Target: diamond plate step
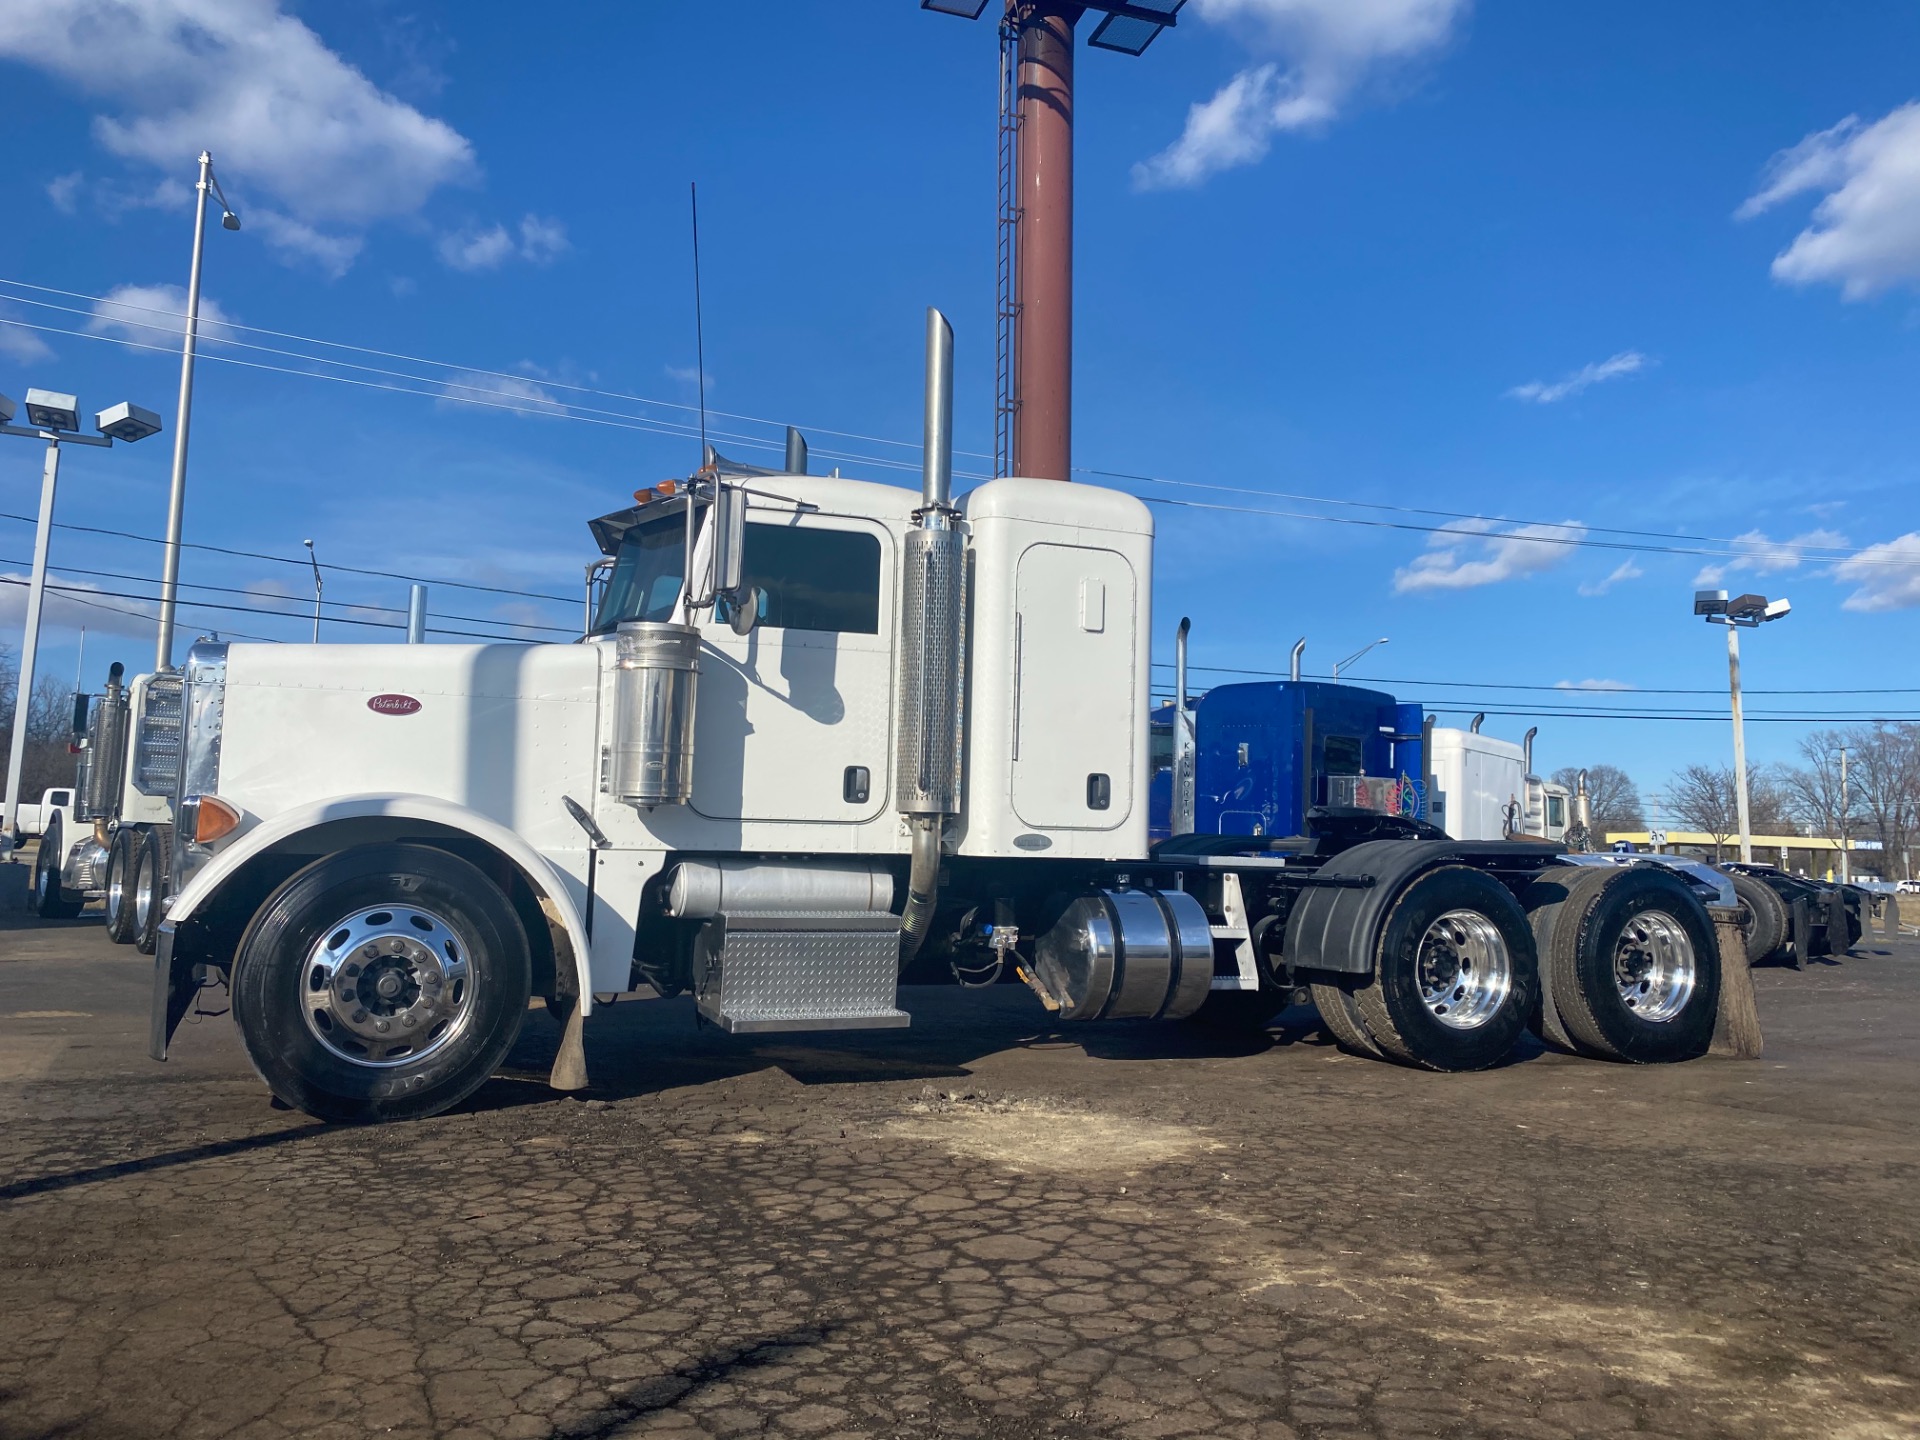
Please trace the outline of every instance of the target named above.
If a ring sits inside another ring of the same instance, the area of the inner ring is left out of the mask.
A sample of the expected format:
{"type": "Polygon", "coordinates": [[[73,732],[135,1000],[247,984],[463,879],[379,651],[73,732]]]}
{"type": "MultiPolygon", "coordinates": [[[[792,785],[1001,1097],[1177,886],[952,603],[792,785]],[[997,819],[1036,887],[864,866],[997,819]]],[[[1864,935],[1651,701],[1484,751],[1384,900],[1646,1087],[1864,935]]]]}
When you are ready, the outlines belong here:
{"type": "Polygon", "coordinates": [[[907,1027],[911,1018],[897,1007],[900,917],[887,913],[814,914],[723,914],[705,924],[696,943],[694,966],[696,1003],[701,1015],[717,1026],[733,1034],[907,1027]]]}

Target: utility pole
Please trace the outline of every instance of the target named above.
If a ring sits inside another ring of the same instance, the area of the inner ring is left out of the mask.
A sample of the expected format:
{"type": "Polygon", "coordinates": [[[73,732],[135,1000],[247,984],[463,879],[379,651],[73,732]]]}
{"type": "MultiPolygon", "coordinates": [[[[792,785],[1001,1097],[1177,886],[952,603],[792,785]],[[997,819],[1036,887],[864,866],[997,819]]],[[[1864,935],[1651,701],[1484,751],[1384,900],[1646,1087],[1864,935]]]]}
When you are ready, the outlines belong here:
{"type": "Polygon", "coordinates": [[[315,553],[313,539],[307,538],[302,542],[309,555],[314,584],[314,602],[312,643],[319,644],[323,587],[322,575],[315,553]]]}
{"type": "Polygon", "coordinates": [[[1840,877],[1842,884],[1850,881],[1850,870],[1848,846],[1848,817],[1849,805],[1848,782],[1848,748],[1843,745],[1840,750],[1840,795],[1841,799],[1839,817],[1840,877]]]}

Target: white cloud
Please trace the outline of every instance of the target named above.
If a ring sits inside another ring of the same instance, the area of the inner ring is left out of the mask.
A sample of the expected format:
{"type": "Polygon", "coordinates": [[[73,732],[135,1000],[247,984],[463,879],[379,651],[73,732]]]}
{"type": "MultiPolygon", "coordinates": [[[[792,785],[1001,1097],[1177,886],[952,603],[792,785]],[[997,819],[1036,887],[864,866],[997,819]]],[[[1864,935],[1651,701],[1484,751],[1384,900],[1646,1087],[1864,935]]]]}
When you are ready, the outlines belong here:
{"type": "Polygon", "coordinates": [[[443,262],[453,269],[473,273],[496,269],[509,260],[517,258],[539,266],[550,263],[569,247],[564,226],[558,221],[529,214],[519,223],[518,234],[499,223],[483,229],[469,229],[444,235],[437,246],[443,262]]]}
{"type": "Polygon", "coordinates": [[[1624,692],[1637,688],[1628,683],[1610,679],[1587,679],[1579,681],[1562,680],[1555,683],[1555,689],[1574,691],[1603,692],[1624,692]]]}
{"type": "Polygon", "coordinates": [[[72,215],[77,213],[79,193],[85,181],[83,172],[75,171],[57,177],[46,186],[47,193],[52,204],[63,214],[72,215]]]}
{"type": "Polygon", "coordinates": [[[1808,560],[1818,564],[1827,563],[1835,557],[1805,556],[1802,551],[1809,548],[1835,550],[1844,549],[1849,543],[1844,535],[1834,530],[1818,528],[1782,541],[1773,541],[1762,531],[1755,529],[1734,537],[1734,543],[1742,547],[1741,555],[1722,562],[1705,566],[1695,575],[1695,587],[1718,587],[1728,576],[1744,572],[1765,575],[1795,570],[1808,560]]]}
{"type": "Polygon", "coordinates": [[[565,416],[569,412],[549,389],[535,380],[462,370],[453,374],[442,386],[442,398],[435,403],[450,406],[473,406],[491,409],[506,408],[520,414],[565,416]]]}
{"type": "Polygon", "coordinates": [[[1467,0],[1197,0],[1192,9],[1205,21],[1231,29],[1260,61],[1240,71],[1209,100],[1191,106],[1182,136],[1165,150],[1133,167],[1134,184],[1142,189],[1191,187],[1217,171],[1259,161],[1276,133],[1309,129],[1332,120],[1346,101],[1377,67],[1439,46],[1467,7],[1467,0]]]}
{"type": "Polygon", "coordinates": [[[0,6],[0,56],[52,72],[110,109],[94,118],[94,136],[110,153],[184,175],[202,148],[210,149],[236,202],[249,190],[273,200],[289,224],[266,237],[287,256],[338,266],[359,233],[376,221],[414,214],[439,186],[471,180],[478,173],[471,145],[458,131],[381,90],[274,0],[40,0],[0,6]]]}
{"type": "Polygon", "coordinates": [[[1538,404],[1552,404],[1578,394],[1594,385],[1635,373],[1647,367],[1650,361],[1638,351],[1623,351],[1603,361],[1590,363],[1554,382],[1533,381],[1514,387],[1506,392],[1508,397],[1538,404]]]}
{"type": "Polygon", "coordinates": [[[1571,548],[1564,542],[1580,540],[1587,531],[1583,525],[1570,521],[1560,525],[1526,525],[1498,532],[1485,522],[1463,522],[1433,536],[1428,551],[1394,573],[1393,590],[1396,594],[1472,588],[1530,576],[1553,568],[1567,560],[1571,548]]]}
{"type": "MultiPolygon", "coordinates": [[[[702,383],[700,369],[696,366],[683,366],[668,364],[663,367],[664,372],[668,378],[690,387],[698,387],[702,383]]],[[[715,377],[709,371],[704,377],[704,390],[710,394],[716,387],[715,377]]]]}
{"type": "Polygon", "coordinates": [[[1860,612],[1890,611],[1920,606],[1920,531],[1913,531],[1890,541],[1869,546],[1834,566],[1835,579],[1859,586],[1843,603],[1843,609],[1860,612]]]}
{"type": "MultiPolygon", "coordinates": [[[[183,334],[187,295],[182,286],[164,285],[119,285],[94,304],[84,327],[91,333],[148,344],[170,345],[183,334]]],[[[226,313],[217,301],[203,293],[200,298],[198,334],[204,339],[236,338],[231,327],[234,318],[226,313]]]]}
{"type": "Polygon", "coordinates": [[[1771,264],[1775,279],[1791,284],[1838,283],[1846,300],[1861,300],[1900,283],[1920,285],[1920,100],[1903,105],[1869,125],[1852,115],[1772,157],[1761,189],[1740,207],[1737,216],[1746,220],[1804,192],[1826,192],[1813,211],[1812,221],[1771,264]]]}
{"type": "Polygon", "coordinates": [[[1640,578],[1645,574],[1644,570],[1630,559],[1622,562],[1603,579],[1597,582],[1584,583],[1577,587],[1581,596],[1594,597],[1606,594],[1616,585],[1634,579],[1640,578]]]}
{"type": "Polygon", "coordinates": [[[0,355],[22,364],[30,364],[52,359],[55,353],[36,331],[17,323],[10,323],[14,317],[6,307],[0,305],[0,355]]]}
{"type": "Polygon", "coordinates": [[[363,239],[357,234],[324,232],[302,221],[270,209],[260,208],[249,212],[246,223],[263,235],[269,245],[286,258],[309,261],[336,280],[349,269],[363,247],[363,239]]]}
{"type": "MultiPolygon", "coordinates": [[[[93,635],[108,634],[152,641],[156,622],[151,609],[142,602],[104,595],[98,587],[78,579],[60,576],[51,581],[44,597],[42,621],[44,627],[69,631],[85,628],[93,635]]],[[[31,576],[21,572],[0,573],[0,630],[16,636],[24,621],[31,576]]]]}

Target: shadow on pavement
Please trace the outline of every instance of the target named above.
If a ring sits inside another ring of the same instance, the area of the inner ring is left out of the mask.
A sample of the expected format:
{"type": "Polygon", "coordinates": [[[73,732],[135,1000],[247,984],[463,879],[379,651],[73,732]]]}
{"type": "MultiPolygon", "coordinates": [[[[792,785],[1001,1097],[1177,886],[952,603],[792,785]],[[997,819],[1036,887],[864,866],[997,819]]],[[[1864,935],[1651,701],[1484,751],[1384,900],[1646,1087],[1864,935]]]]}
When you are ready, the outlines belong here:
{"type": "Polygon", "coordinates": [[[254,1136],[193,1146],[136,1159],[17,1181],[0,1187],[0,1202],[9,1201],[127,1177],[266,1148],[288,1141],[321,1133],[326,1128],[316,1121],[281,1130],[254,1136]]]}

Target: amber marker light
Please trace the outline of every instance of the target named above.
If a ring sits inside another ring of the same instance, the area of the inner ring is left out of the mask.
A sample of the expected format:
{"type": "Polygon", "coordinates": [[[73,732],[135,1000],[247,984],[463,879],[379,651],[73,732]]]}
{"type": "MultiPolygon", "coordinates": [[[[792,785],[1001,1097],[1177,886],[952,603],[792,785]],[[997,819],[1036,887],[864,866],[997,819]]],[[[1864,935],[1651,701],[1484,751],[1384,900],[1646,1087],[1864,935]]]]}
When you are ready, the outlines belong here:
{"type": "Polygon", "coordinates": [[[222,839],[234,831],[240,823],[241,815],[237,808],[216,796],[190,797],[183,808],[193,810],[193,835],[196,843],[207,844],[222,839]]]}
{"type": "Polygon", "coordinates": [[[649,488],[633,491],[633,498],[639,505],[644,505],[653,501],[655,497],[655,491],[649,488]]]}

